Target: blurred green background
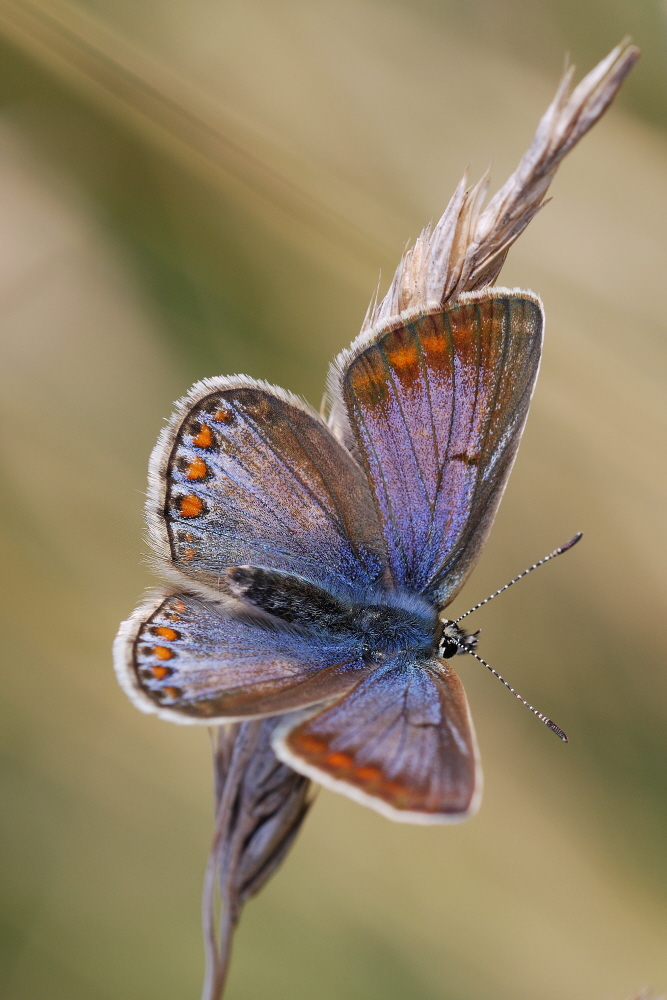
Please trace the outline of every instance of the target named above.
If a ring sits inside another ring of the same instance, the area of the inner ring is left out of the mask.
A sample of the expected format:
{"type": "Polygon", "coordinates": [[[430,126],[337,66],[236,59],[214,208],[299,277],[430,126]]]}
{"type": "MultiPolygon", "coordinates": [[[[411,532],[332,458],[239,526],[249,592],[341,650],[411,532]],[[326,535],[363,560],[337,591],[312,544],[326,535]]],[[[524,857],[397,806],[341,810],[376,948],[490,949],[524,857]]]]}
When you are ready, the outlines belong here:
{"type": "Polygon", "coordinates": [[[407,240],[441,213],[466,164],[476,179],[491,161],[495,188],[515,166],[555,88],[566,51],[584,73],[628,32],[645,52],[615,107],[561,168],[553,198],[510,254],[501,282],[540,291],[548,311],[545,359],[522,449],[489,544],[457,608],[466,608],[581,528],[583,544],[476,615],[485,657],[570,734],[565,748],[472,660],[456,662],[471,701],[485,767],[486,790],[480,816],[457,828],[400,826],[324,791],[283,869],[244,913],[236,944],[228,1000],[624,1000],[641,989],[667,990],[667,631],[664,610],[667,593],[667,5],[655,0],[82,0],[0,0],[0,297],[2,628],[2,997],[14,1000],[181,1000],[198,997],[202,968],[199,897],[212,820],[207,731],[175,727],[135,712],[116,685],[109,656],[113,634],[152,578],[142,559],[142,506],[148,455],[173,401],[198,377],[241,372],[274,381],[319,403],[329,358],[356,335],[381,268],[385,287],[407,240]]]}

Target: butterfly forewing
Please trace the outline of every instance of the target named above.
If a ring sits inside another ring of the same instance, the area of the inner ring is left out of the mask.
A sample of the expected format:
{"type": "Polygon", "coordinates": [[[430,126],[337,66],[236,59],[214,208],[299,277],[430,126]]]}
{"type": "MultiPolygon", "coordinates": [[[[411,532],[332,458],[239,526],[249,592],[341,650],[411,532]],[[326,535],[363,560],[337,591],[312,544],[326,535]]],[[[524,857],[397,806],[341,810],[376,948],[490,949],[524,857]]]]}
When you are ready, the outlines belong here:
{"type": "Polygon", "coordinates": [[[224,567],[248,564],[296,573],[334,591],[352,595],[382,578],[386,563],[384,544],[367,482],[361,469],[317,416],[279,390],[244,378],[210,380],[197,384],[182,404],[154,450],[148,510],[152,539],[157,548],[183,575],[209,587],[220,588],[224,567]]]}
{"type": "Polygon", "coordinates": [[[364,337],[339,359],[337,401],[344,404],[349,429],[370,481],[387,547],[394,584],[428,596],[442,606],[449,603],[469,573],[487,535],[516,453],[538,370],[542,344],[543,316],[540,301],[529,292],[489,291],[462,297],[460,305],[408,318],[391,330],[364,337]]]}
{"type": "Polygon", "coordinates": [[[190,593],[157,596],[140,608],[121,628],[114,649],[116,668],[121,685],[139,708],[175,721],[201,723],[280,714],[346,694],[368,672],[362,660],[360,649],[351,642],[319,636],[316,641],[293,630],[273,628],[267,621],[240,613],[237,605],[207,601],[190,593]]]}
{"type": "Polygon", "coordinates": [[[411,661],[403,655],[379,668],[341,700],[303,721],[287,722],[277,730],[274,745],[278,756],[303,774],[374,809],[395,820],[420,823],[455,822],[466,818],[477,809],[482,788],[475,737],[462,685],[453,670],[443,660],[411,661]]]}

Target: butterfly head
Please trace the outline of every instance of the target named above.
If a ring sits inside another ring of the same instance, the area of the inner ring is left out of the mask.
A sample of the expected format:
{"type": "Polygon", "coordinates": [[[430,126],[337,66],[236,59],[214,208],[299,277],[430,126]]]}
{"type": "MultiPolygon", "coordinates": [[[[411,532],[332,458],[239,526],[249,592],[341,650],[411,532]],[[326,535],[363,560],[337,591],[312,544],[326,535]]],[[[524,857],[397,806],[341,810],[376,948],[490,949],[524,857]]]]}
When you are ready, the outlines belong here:
{"type": "Polygon", "coordinates": [[[443,628],[440,640],[440,645],[438,651],[438,656],[443,659],[449,659],[455,655],[472,651],[477,646],[479,631],[472,634],[468,633],[453,621],[449,620],[442,620],[443,628]]]}

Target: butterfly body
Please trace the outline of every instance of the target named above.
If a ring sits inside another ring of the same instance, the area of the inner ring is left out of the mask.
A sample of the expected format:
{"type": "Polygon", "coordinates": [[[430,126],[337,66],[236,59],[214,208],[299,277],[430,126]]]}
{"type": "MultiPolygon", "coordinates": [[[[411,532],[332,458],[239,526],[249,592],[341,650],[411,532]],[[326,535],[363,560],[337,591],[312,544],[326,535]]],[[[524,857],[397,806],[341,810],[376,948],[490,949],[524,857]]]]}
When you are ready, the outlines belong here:
{"type": "Polygon", "coordinates": [[[473,813],[480,799],[481,779],[475,736],[462,685],[446,660],[477,641],[442,615],[469,575],[489,530],[515,457],[539,366],[543,324],[541,304],[531,292],[488,290],[463,296],[456,305],[405,313],[381,329],[362,335],[334,364],[330,378],[331,412],[328,423],[294,396],[243,376],[206,380],[193,387],[162,434],[150,463],[148,521],[154,547],[173,589],[153,596],[121,627],[115,650],[120,682],[138,707],[174,721],[208,724],[267,715],[285,715],[274,736],[275,753],[293,768],[395,819],[422,823],[455,822],[473,813]]]}
{"type": "Polygon", "coordinates": [[[432,652],[437,649],[442,629],[435,607],[413,595],[375,589],[355,602],[338,597],[306,580],[256,567],[239,567],[230,571],[231,589],[240,599],[274,619],[276,628],[283,622],[314,636],[323,634],[356,644],[362,656],[370,660],[392,651],[432,652]]]}

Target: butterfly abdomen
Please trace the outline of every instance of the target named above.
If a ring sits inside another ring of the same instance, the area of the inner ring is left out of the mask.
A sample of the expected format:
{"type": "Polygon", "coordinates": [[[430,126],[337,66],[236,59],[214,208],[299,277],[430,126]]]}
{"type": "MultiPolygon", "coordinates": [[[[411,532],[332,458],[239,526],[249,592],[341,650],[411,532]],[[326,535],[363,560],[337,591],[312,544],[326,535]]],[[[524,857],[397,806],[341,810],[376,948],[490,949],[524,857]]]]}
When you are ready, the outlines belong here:
{"type": "Polygon", "coordinates": [[[226,574],[229,588],[236,597],[271,616],[294,626],[310,630],[335,632],[347,618],[349,609],[345,603],[327,591],[298,576],[260,567],[242,566],[228,569],[226,574]]]}
{"type": "Polygon", "coordinates": [[[402,607],[400,600],[392,603],[390,594],[375,594],[368,600],[352,603],[344,601],[301,577],[259,567],[244,566],[231,568],[227,572],[228,585],[233,594],[241,600],[275,619],[306,631],[327,635],[331,639],[348,639],[359,644],[363,653],[370,656],[402,650],[431,652],[437,647],[439,635],[434,611],[427,605],[402,607]]]}

